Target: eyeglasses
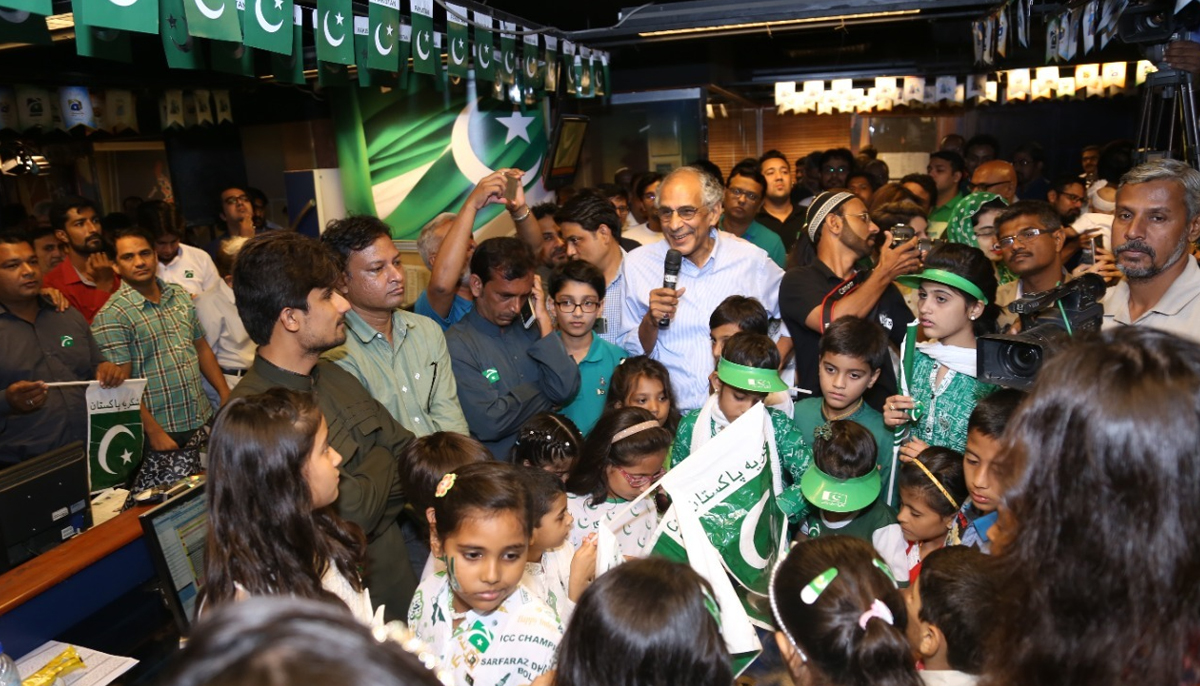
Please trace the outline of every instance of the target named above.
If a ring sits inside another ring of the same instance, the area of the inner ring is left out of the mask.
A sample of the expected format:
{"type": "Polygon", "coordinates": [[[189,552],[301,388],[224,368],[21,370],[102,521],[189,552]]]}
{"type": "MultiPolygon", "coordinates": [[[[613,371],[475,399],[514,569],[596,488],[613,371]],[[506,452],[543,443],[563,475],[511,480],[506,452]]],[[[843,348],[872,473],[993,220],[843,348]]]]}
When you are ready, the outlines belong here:
{"type": "Polygon", "coordinates": [[[863,213],[851,214],[846,214],[840,215],[844,218],[851,217],[856,217],[865,223],[870,223],[871,220],[869,212],[861,212],[863,213]]]}
{"type": "Polygon", "coordinates": [[[988,191],[992,188],[1010,183],[1009,181],[997,181],[999,182],[985,183],[973,183],[969,184],[969,189],[973,192],[988,191]]]}
{"type": "Polygon", "coordinates": [[[246,195],[241,195],[239,196],[230,197],[224,199],[224,203],[228,205],[242,204],[250,202],[250,198],[246,195]]]}
{"type": "Polygon", "coordinates": [[[576,303],[569,300],[559,300],[554,303],[560,311],[569,314],[581,309],[584,313],[589,314],[596,312],[600,305],[599,301],[587,301],[576,303]]]}
{"type": "Polygon", "coordinates": [[[1010,249],[1017,240],[1023,245],[1027,244],[1031,240],[1040,235],[1054,233],[1058,229],[1036,228],[1027,228],[1018,232],[1014,235],[998,239],[996,243],[996,250],[1010,249]]]}
{"type": "Polygon", "coordinates": [[[666,474],[666,469],[660,469],[652,475],[648,476],[642,475],[630,475],[619,467],[616,467],[617,471],[623,476],[631,488],[642,488],[656,481],[666,474]]]}
{"type": "Polygon", "coordinates": [[[1067,199],[1072,202],[1077,203],[1082,203],[1085,197],[1075,194],[1066,192],[1062,192],[1058,194],[1059,196],[1067,199]]]}
{"type": "Polygon", "coordinates": [[[681,220],[687,221],[693,219],[702,208],[686,206],[673,209],[668,207],[659,207],[656,212],[662,222],[669,222],[673,214],[678,214],[681,220]]]}
{"type": "Polygon", "coordinates": [[[752,192],[737,188],[729,188],[728,191],[735,199],[744,199],[751,203],[756,202],[761,196],[757,193],[752,192]]]}

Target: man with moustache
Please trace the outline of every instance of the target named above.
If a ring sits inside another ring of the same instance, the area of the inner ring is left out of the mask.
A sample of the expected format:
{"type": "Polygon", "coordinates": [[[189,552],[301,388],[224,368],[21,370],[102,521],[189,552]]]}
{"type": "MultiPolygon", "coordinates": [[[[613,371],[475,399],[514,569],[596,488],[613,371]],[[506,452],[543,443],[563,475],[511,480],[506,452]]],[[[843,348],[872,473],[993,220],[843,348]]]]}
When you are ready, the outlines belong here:
{"type": "Polygon", "coordinates": [[[1112,231],[1114,251],[1118,269],[1125,274],[1125,280],[1109,290],[1104,301],[1104,328],[1124,325],[1145,326],[1170,332],[1200,342],[1200,267],[1190,254],[1189,245],[1200,238],[1200,172],[1179,161],[1163,159],[1139,165],[1123,176],[1118,187],[1112,231]]]}
{"type": "MultiPolygon", "coordinates": [[[[661,184],[656,205],[666,239],[660,244],[648,245],[627,255],[623,267],[626,281],[622,325],[624,329],[623,345],[631,355],[645,354],[662,363],[668,369],[679,409],[685,412],[701,407],[708,396],[708,386],[712,363],[709,322],[712,311],[730,294],[757,298],[772,318],[779,318],[778,295],[783,272],[763,250],[717,229],[724,193],[719,181],[697,168],[683,167],[670,173],[661,184]],[[669,248],[682,252],[683,259],[676,290],[662,287],[664,260],[669,248]],[[660,327],[663,320],[669,321],[669,328],[660,327]]],[[[791,350],[791,340],[785,336],[779,342],[783,359],[791,350]]]]}
{"type": "Polygon", "coordinates": [[[413,436],[352,375],[334,363],[319,360],[322,353],[346,342],[345,315],[351,306],[335,287],[342,276],[335,255],[317,240],[290,232],[265,232],[248,241],[239,252],[232,271],[238,313],[258,350],[251,368],[231,393],[237,399],[280,387],[314,394],[329,431],[329,445],[344,458],[339,468],[339,494],[334,506],[342,517],[361,526],[367,538],[366,584],[374,604],[384,605],[386,620],[403,618],[417,585],[399,522],[405,505],[400,479],[403,468],[398,456],[413,436]]]}
{"type": "Polygon", "coordinates": [[[992,160],[980,164],[972,174],[969,188],[971,192],[987,191],[999,195],[1010,205],[1016,200],[1017,178],[1015,170],[1011,163],[1001,160],[992,160]]]}
{"type": "Polygon", "coordinates": [[[61,291],[73,307],[79,310],[90,324],[97,312],[120,285],[120,280],[106,251],[107,247],[102,236],[98,212],[94,201],[78,196],[68,196],[54,201],[48,215],[58,241],[65,247],[66,257],[58,266],[45,274],[44,285],[61,291]]]}

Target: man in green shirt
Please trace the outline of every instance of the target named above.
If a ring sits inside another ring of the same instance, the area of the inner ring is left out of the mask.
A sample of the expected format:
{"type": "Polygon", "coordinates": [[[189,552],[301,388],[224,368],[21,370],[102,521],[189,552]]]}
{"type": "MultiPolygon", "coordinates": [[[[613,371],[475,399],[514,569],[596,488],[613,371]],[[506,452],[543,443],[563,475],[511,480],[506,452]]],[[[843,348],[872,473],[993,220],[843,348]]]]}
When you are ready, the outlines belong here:
{"type": "Polygon", "coordinates": [[[926,172],[934,179],[937,190],[937,197],[933,201],[933,208],[928,218],[929,224],[927,232],[930,238],[938,238],[943,233],[959,202],[964,197],[959,190],[965,171],[965,163],[962,157],[953,151],[942,150],[931,153],[926,172]]]}
{"type": "Polygon", "coordinates": [[[732,170],[727,182],[723,201],[724,213],[717,228],[738,236],[763,249],[779,267],[784,268],[787,258],[781,237],[754,219],[762,206],[765,198],[766,179],[756,166],[739,166],[732,170]]]}
{"type": "Polygon", "coordinates": [[[404,267],[387,225],[377,218],[363,215],[331,222],[321,240],[339,256],[342,270],[337,289],[349,302],[351,310],[346,313],[347,336],[345,344],[326,352],[322,358],[335,362],[361,382],[395,419],[418,437],[445,430],[468,436],[468,427],[457,397],[457,389],[443,332],[430,318],[400,310],[404,297],[404,267]]]}
{"type": "Polygon", "coordinates": [[[345,316],[351,305],[334,288],[341,275],[335,256],[317,240],[290,232],[265,232],[248,241],[240,251],[232,272],[238,313],[251,339],[259,345],[253,365],[230,395],[235,398],[258,394],[275,387],[313,393],[328,425],[329,445],[344,457],[339,469],[339,494],[333,506],[342,517],[361,526],[367,538],[366,583],[374,603],[385,605],[385,619],[403,619],[417,585],[398,520],[405,505],[399,478],[403,467],[398,457],[413,436],[353,376],[335,364],[318,359],[322,353],[346,342],[345,316]]]}

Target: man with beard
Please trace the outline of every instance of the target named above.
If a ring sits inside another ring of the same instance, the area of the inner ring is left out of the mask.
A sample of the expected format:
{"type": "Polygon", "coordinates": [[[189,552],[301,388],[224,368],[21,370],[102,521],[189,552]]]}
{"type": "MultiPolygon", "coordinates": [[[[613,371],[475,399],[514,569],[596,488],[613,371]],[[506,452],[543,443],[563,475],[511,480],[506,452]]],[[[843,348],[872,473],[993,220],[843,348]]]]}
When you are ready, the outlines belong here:
{"type": "Polygon", "coordinates": [[[68,196],[54,201],[48,216],[58,241],[65,246],[66,259],[44,276],[44,285],[61,291],[73,307],[79,310],[90,324],[99,310],[120,285],[120,279],[114,270],[113,263],[106,251],[107,247],[102,236],[96,204],[90,200],[76,196],[68,196]]]}
{"type": "Polygon", "coordinates": [[[1133,325],[1160,329],[1200,342],[1200,268],[1188,252],[1189,244],[1200,238],[1200,172],[1179,161],[1164,159],[1149,162],[1136,167],[1122,177],[1117,192],[1112,234],[1117,266],[1127,278],[1107,292],[1104,302],[1104,326],[1133,325]]]}
{"type": "MultiPolygon", "coordinates": [[[[897,276],[917,271],[921,262],[916,238],[893,248],[891,231],[885,231],[878,264],[872,270],[863,261],[871,255],[874,237],[880,232],[860,198],[846,191],[834,190],[819,194],[808,208],[806,225],[809,237],[816,246],[816,258],[811,265],[788,271],[780,286],[779,305],[785,323],[795,340],[797,385],[819,397],[818,345],[826,326],[841,317],[849,315],[877,321],[887,332],[892,343],[898,346],[903,342],[906,326],[914,317],[893,282],[897,276]]],[[[878,410],[897,385],[891,365],[884,365],[880,379],[865,395],[868,404],[878,410]]]]}
{"type": "Polygon", "coordinates": [[[794,179],[790,165],[786,157],[777,150],[769,150],[759,158],[760,171],[766,181],[765,198],[761,209],[755,218],[759,223],[776,233],[782,241],[785,249],[788,253],[794,252],[798,264],[802,265],[810,262],[813,256],[813,249],[803,231],[804,211],[792,202],[791,195],[794,179]]]}
{"type": "MultiPolygon", "coordinates": [[[[772,318],[780,316],[777,304],[782,271],[763,250],[717,229],[724,193],[719,181],[695,167],[683,167],[666,176],[660,187],[656,205],[666,239],[660,244],[646,246],[627,254],[623,268],[626,281],[622,317],[623,345],[632,356],[644,354],[662,363],[668,370],[679,409],[684,412],[700,408],[707,398],[712,361],[709,320],[714,309],[731,294],[757,298],[772,318]],[[680,251],[683,258],[676,289],[663,287],[664,261],[669,249],[680,251]]],[[[778,343],[783,360],[791,350],[791,340],[785,336],[778,343]]]]}
{"type": "Polygon", "coordinates": [[[403,618],[417,584],[409,560],[399,522],[405,505],[399,477],[404,468],[398,457],[413,435],[348,372],[331,362],[320,360],[320,354],[346,342],[345,315],[351,306],[335,287],[341,275],[335,255],[317,240],[290,232],[266,232],[246,242],[232,268],[237,311],[252,339],[259,345],[253,365],[231,394],[234,399],[258,394],[275,387],[314,393],[328,428],[328,444],[342,456],[335,507],[340,516],[360,526],[367,537],[366,585],[375,604],[385,606],[385,619],[403,618]]]}
{"type": "Polygon", "coordinates": [[[1062,226],[1069,227],[1081,216],[1083,203],[1086,199],[1086,188],[1082,179],[1076,176],[1064,176],[1056,179],[1047,194],[1047,199],[1059,215],[1062,226]]]}
{"type": "Polygon", "coordinates": [[[537,273],[544,282],[548,282],[549,276],[554,270],[567,262],[568,257],[562,229],[556,221],[554,216],[559,207],[552,203],[541,203],[530,208],[538,228],[536,237],[520,235],[534,253],[538,264],[537,273]]]}
{"type": "Polygon", "coordinates": [[[766,181],[756,166],[744,166],[738,165],[732,171],[727,181],[723,205],[725,211],[718,225],[719,229],[740,237],[763,249],[779,267],[785,267],[786,255],[782,241],[777,234],[771,231],[754,219],[763,202],[766,181]]]}

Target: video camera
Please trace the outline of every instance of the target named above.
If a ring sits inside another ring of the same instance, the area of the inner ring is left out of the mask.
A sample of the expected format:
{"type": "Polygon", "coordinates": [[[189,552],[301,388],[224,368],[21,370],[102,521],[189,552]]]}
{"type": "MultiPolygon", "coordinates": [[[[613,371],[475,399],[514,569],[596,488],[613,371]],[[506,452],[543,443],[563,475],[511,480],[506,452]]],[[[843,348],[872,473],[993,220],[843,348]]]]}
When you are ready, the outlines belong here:
{"type": "Polygon", "coordinates": [[[1049,291],[1018,300],[1008,306],[1009,311],[1020,315],[1021,333],[980,336],[977,341],[978,377],[980,381],[1023,390],[1029,388],[1046,360],[1064,347],[1072,335],[1082,332],[1099,330],[1103,316],[1102,299],[1106,290],[1103,277],[1089,273],[1049,291]]]}

